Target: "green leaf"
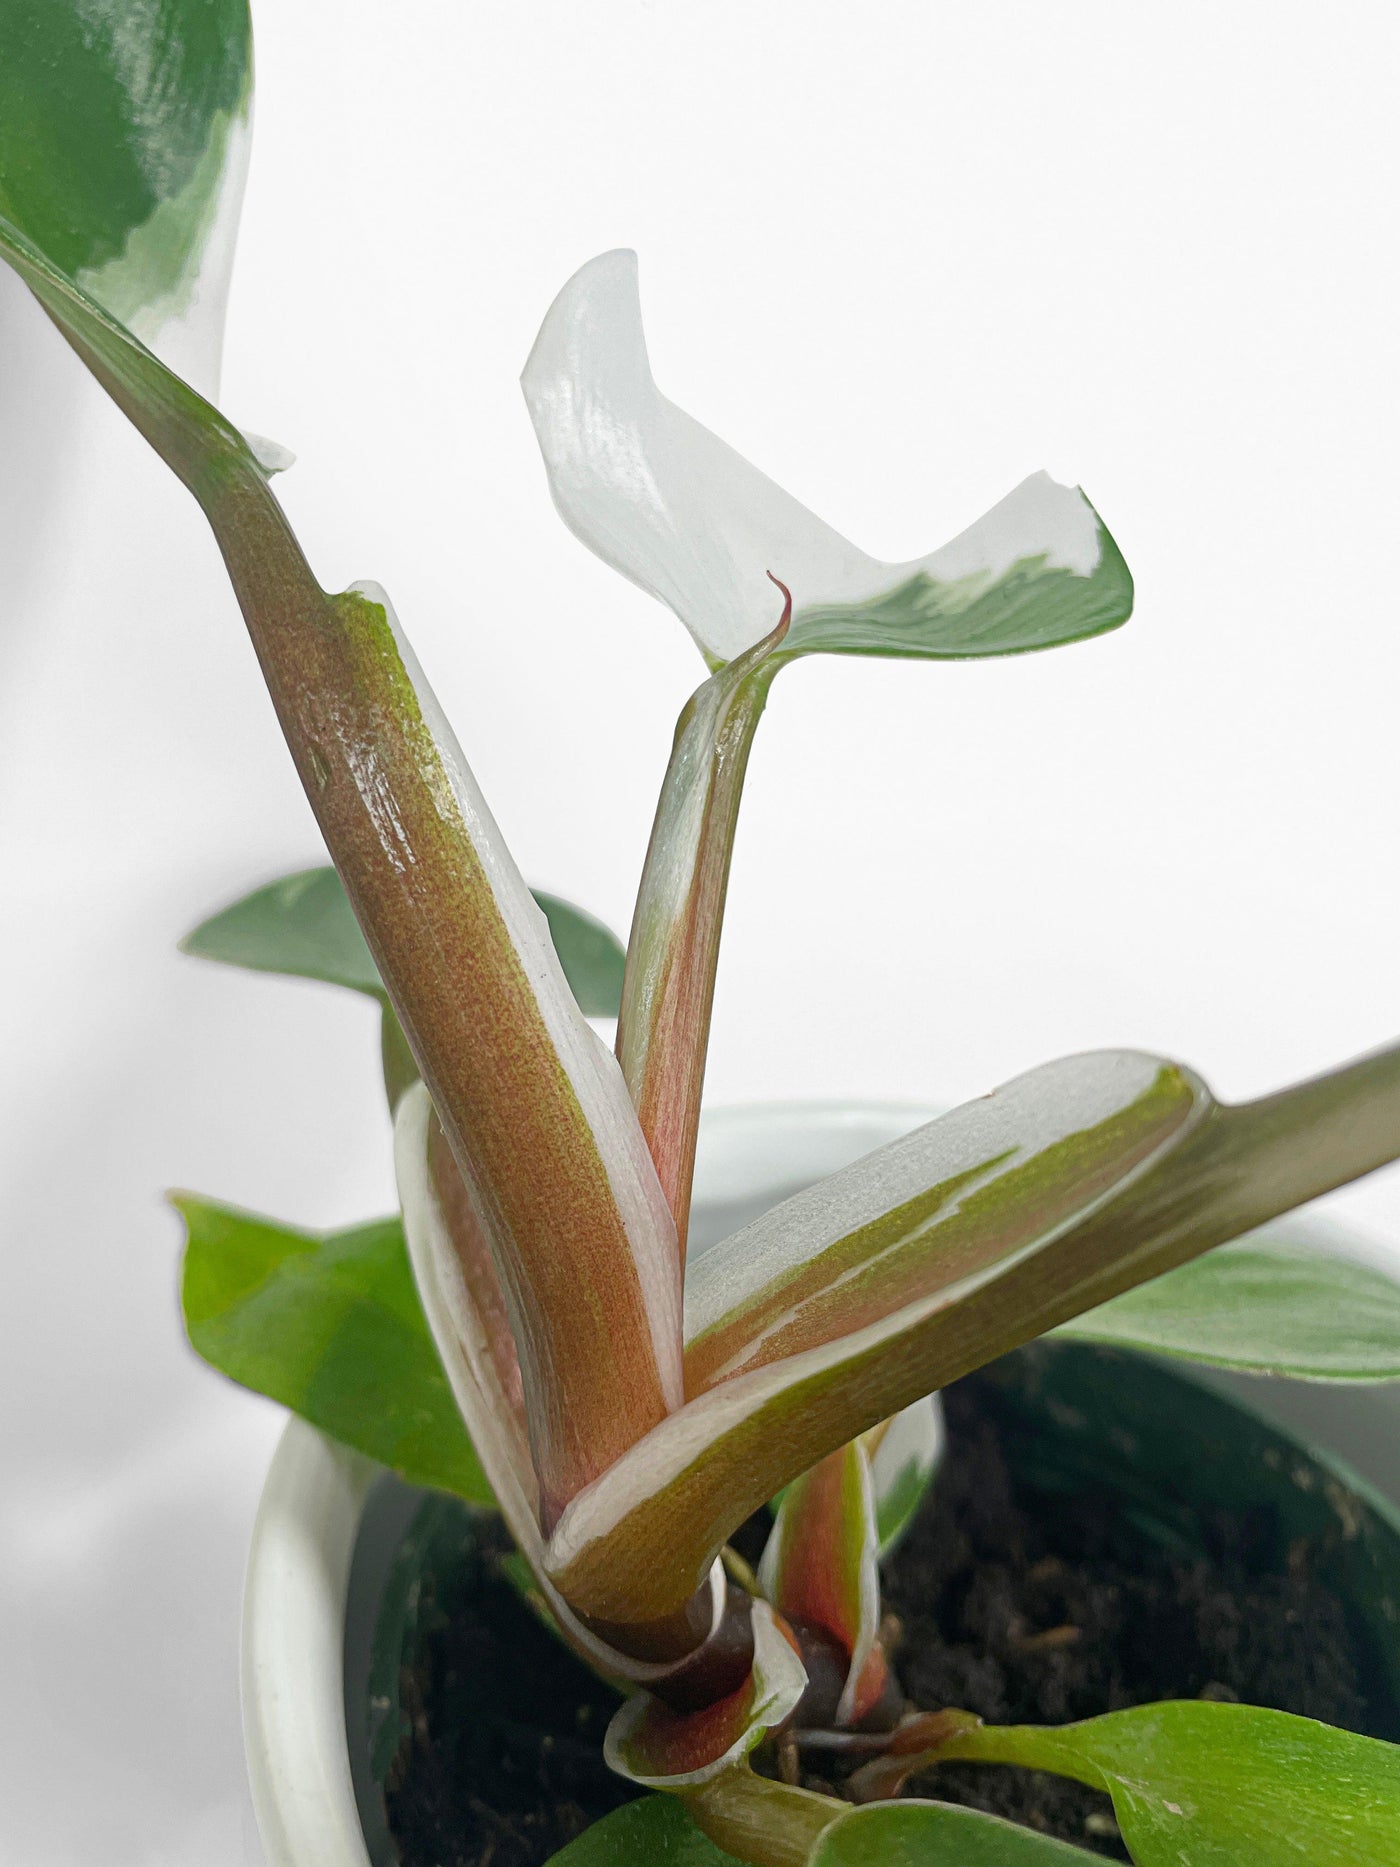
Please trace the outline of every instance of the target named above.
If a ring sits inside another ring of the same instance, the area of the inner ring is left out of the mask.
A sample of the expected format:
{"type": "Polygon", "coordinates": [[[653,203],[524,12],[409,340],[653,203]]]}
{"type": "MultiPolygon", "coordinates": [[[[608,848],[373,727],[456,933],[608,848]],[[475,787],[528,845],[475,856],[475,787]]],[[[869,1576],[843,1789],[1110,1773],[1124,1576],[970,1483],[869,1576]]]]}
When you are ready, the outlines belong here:
{"type": "Polygon", "coordinates": [[[939,1750],[942,1758],[1019,1764],[1075,1778],[1112,1795],[1119,1825],[1137,1867],[1400,1867],[1400,1747],[1292,1715],[1249,1706],[1185,1700],[1149,1705],[1060,1728],[1016,1727],[973,1730],[939,1750]]]}
{"type": "Polygon", "coordinates": [[[961,1807],[912,1800],[860,1809],[840,1818],[823,1834],[809,1860],[809,1867],[1087,1867],[1094,1857],[1081,1850],[996,1817],[961,1807]]]}
{"type": "Polygon", "coordinates": [[[335,868],[323,866],[291,874],[259,888],[201,923],[179,943],[187,954],[246,969],[319,980],[357,990],[383,1000],[385,996],[382,980],[335,868]]]}
{"type": "Polygon", "coordinates": [[[1120,626],[1133,607],[1133,580],[1114,539],[1099,522],[1097,561],[1089,574],[1054,563],[1049,548],[1016,558],[1004,567],[990,565],[949,580],[923,568],[885,592],[863,602],[806,607],[797,615],[784,653],[789,657],[815,652],[937,659],[966,659],[1024,653],[1085,639],[1120,626]]]}
{"type": "Polygon", "coordinates": [[[182,1293],[188,1337],[199,1354],[228,1377],[291,1408],[327,1433],[415,1481],[487,1506],[495,1503],[445,1377],[414,1286],[398,1218],[325,1234],[300,1230],[189,1195],[172,1199],[188,1227],[182,1293]]]}
{"type": "Polygon", "coordinates": [[[251,39],[247,0],[27,0],[7,0],[0,80],[0,212],[112,314],[148,337],[170,316],[187,308],[225,193],[241,187],[243,129],[251,93],[251,39]]]}
{"type": "Polygon", "coordinates": [[[1260,1234],[1211,1252],[1062,1325],[1058,1333],[1090,1341],[1132,1347],[1242,1371],[1330,1382],[1373,1382],[1400,1379],[1400,1282],[1379,1270],[1351,1262],[1282,1231],[1260,1234]]]}
{"type": "Polygon", "coordinates": [[[678,1800],[668,1795],[654,1795],[627,1804],[590,1827],[578,1838],[552,1857],[548,1867],[742,1867],[734,1858],[702,1835],[678,1800]]]}
{"type": "Polygon", "coordinates": [[[534,897],[545,916],[564,973],[585,1017],[615,1018],[619,1015],[626,953],[616,935],[602,923],[580,909],[556,897],[534,889],[534,897]]]}
{"type": "MultiPolygon", "coordinates": [[[[289,875],[258,889],[201,923],[181,943],[181,950],[192,955],[243,968],[325,981],[385,999],[383,983],[335,868],[322,866],[289,875]]],[[[544,914],[566,978],[585,1015],[606,1017],[618,1014],[625,957],[621,943],[600,921],[556,897],[531,891],[544,914]]]]}

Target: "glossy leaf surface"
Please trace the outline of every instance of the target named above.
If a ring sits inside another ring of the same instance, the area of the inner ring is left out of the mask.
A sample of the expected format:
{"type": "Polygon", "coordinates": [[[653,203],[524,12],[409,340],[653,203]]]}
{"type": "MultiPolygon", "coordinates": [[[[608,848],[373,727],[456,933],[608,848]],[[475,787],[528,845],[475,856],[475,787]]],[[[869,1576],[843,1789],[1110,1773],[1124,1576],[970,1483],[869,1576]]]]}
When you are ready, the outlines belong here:
{"type": "Polygon", "coordinates": [[[392,1218],[328,1234],[304,1231],[188,1195],[174,1199],[188,1231],[181,1295],[191,1344],[208,1362],[234,1380],[286,1405],[337,1439],[372,1457],[413,1482],[447,1490],[483,1506],[495,1502],[434,1347],[408,1263],[400,1222],[392,1218]]]}
{"type": "Polygon", "coordinates": [[[557,508],[569,527],[597,555],[674,609],[714,666],[744,653],[770,629],[769,572],[792,590],[795,608],[785,655],[814,651],[945,657],[996,655],[1047,647],[1112,629],[1131,613],[1132,583],[1116,546],[1082,493],[1036,474],[950,543],[921,560],[882,564],[861,552],[658,391],[652,377],[642,328],[635,254],[616,250],[590,261],[565,285],[548,314],[521,378],[557,508]]]}
{"type": "Polygon", "coordinates": [[[320,590],[245,439],[61,274],[16,230],[0,222],[0,253],[24,278],[108,391],[200,501],[220,545],[298,772],[483,1220],[509,1307],[530,1399],[531,1441],[549,1517],[681,1400],[679,1275],[673,1223],[619,1069],[578,1011],[537,910],[382,592],[367,586],[333,598],[320,590]],[[592,1371],[611,1362],[618,1376],[603,1397],[592,1371]]]}
{"type": "MultiPolygon", "coordinates": [[[[323,866],[285,876],[256,890],[201,923],[181,943],[183,952],[242,968],[326,981],[384,999],[383,983],[335,868],[323,866]]],[[[620,1008],[624,955],[620,942],[601,922],[565,901],[537,890],[532,893],[547,922],[555,951],[579,1006],[586,1016],[616,1017],[620,1008]]]]}
{"type": "Polygon", "coordinates": [[[1098,1857],[1015,1824],[962,1807],[912,1800],[853,1811],[837,1820],[818,1843],[810,1858],[810,1867],[1086,1867],[1098,1857]]]}
{"type": "MultiPolygon", "coordinates": [[[[102,0],[6,0],[0,83],[0,212],[111,313],[150,340],[200,300],[204,373],[212,377],[244,170],[252,73],[248,0],[155,0],[145,6],[102,0]]],[[[195,366],[200,351],[185,345],[181,357],[195,366]]]]}
{"type": "Polygon", "coordinates": [[[1263,1233],[1209,1253],[1064,1324],[1057,1333],[1080,1339],[1137,1348],[1240,1371],[1330,1382],[1373,1382],[1400,1379],[1400,1282],[1378,1269],[1350,1261],[1307,1241],[1304,1233],[1263,1233]]]}
{"type": "Polygon", "coordinates": [[[733,1856],[720,1849],[696,1827],[679,1800],[672,1796],[657,1794],[631,1802],[589,1827],[581,1836],[551,1858],[549,1867],[744,1867],[733,1856]]]}
{"type": "Polygon", "coordinates": [[[656,1613],[689,1590],[736,1525],[800,1471],[902,1407],[1077,1313],[1400,1155],[1400,1051],[1391,1049],[1252,1104],[1220,1106],[1189,1072],[1137,1053],[1106,1052],[1048,1065],[886,1147],[782,1205],[698,1259],[688,1285],[687,1383],[691,1399],[577,1499],[552,1538],[549,1563],[557,1584],[584,1610],[613,1617],[656,1613]]]}
{"type": "MultiPolygon", "coordinates": [[[[602,1674],[644,1683],[669,1670],[664,1662],[641,1661],[616,1649],[577,1617],[549,1578],[540,1519],[539,1490],[528,1443],[529,1427],[515,1342],[507,1323],[504,1300],[473,1200],[456,1168],[424,1085],[417,1081],[401,1097],[395,1115],[395,1160],[406,1238],[415,1280],[442,1365],[508,1527],[565,1639],[602,1674]]],[[[718,1623],[724,1600],[723,1572],[717,1560],[696,1592],[700,1600],[686,1604],[684,1653],[700,1643],[718,1623]]],[[[605,1399],[609,1383],[596,1384],[605,1399]]]]}
{"type": "Polygon", "coordinates": [[[941,1749],[940,1757],[1014,1763],[1075,1778],[1111,1794],[1120,1828],[1137,1867],[1396,1867],[1400,1860],[1400,1747],[1288,1714],[1241,1705],[1185,1701],[1143,1706],[1063,1728],[1016,1727],[976,1730],[941,1749]]]}
{"type": "Polygon", "coordinates": [[[891,1553],[918,1511],[941,1463],[946,1438],[941,1401],[936,1394],[925,1396],[865,1436],[870,1453],[880,1558],[891,1553]]]}

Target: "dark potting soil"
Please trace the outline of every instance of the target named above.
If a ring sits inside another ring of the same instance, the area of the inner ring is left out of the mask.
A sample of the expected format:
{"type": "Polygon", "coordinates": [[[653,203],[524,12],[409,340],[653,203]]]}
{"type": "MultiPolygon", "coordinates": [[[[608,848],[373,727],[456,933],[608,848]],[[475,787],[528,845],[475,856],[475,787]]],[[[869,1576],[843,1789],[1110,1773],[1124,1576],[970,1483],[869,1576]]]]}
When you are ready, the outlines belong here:
{"type": "MultiPolygon", "coordinates": [[[[1367,1729],[1362,1653],[1338,1598],[1311,1574],[1310,1545],[1294,1542],[1281,1566],[1260,1568],[1260,1553],[1273,1542],[1256,1511],[1215,1511],[1202,1525],[1206,1556],[1173,1555],[1105,1498],[1050,1496],[1013,1481],[1001,1448],[994,1391],[975,1375],[945,1393],[950,1447],[933,1492],[884,1574],[885,1604],[903,1627],[895,1661],[909,1699],[920,1708],[961,1707],[997,1723],[1060,1723],[1163,1698],[1217,1697],[1288,1710],[1353,1729],[1367,1729]]],[[[390,1826],[406,1867],[535,1867],[634,1792],[604,1766],[600,1740],[618,1701],[537,1622],[493,1565],[507,1547],[500,1531],[422,1580],[421,1637],[402,1682],[411,1725],[391,1771],[386,1797],[390,1826]]],[[[1108,1858],[1126,1862],[1108,1798],[1061,1778],[997,1766],[945,1765],[910,1784],[910,1792],[993,1812],[1108,1858]]]]}

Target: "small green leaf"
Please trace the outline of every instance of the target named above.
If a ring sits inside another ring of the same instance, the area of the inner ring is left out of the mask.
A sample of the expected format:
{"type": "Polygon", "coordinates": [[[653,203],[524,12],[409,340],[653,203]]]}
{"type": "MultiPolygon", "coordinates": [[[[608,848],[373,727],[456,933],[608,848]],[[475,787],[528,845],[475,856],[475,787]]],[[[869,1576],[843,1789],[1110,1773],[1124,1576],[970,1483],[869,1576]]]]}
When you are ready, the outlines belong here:
{"type": "Polygon", "coordinates": [[[937,1394],[921,1398],[866,1437],[873,1449],[871,1465],[880,1560],[890,1555],[917,1514],[941,1463],[946,1438],[941,1403],[937,1394]]]}
{"type": "Polygon", "coordinates": [[[740,1863],[705,1837],[676,1798],[664,1795],[654,1795],[626,1804],[586,1830],[580,1837],[552,1857],[548,1867],[741,1867],[740,1863]]]}
{"type": "Polygon", "coordinates": [[[232,1379],[289,1407],[326,1432],[414,1481],[488,1506],[495,1502],[462,1422],[424,1318],[396,1217],[328,1234],[303,1231],[185,1194],[173,1199],[188,1228],[182,1294],[189,1340],[201,1356],[232,1379]]]}
{"type": "Polygon", "coordinates": [[[1259,1234],[1213,1251],[1064,1324],[1057,1333],[1091,1341],[1137,1348],[1236,1370],[1329,1382],[1374,1382],[1400,1379],[1400,1280],[1303,1242],[1302,1233],[1259,1234]]]}
{"type": "Polygon", "coordinates": [[[620,1009],[625,961],[625,949],[609,928],[584,911],[556,897],[534,889],[535,900],[544,913],[562,969],[585,1017],[617,1018],[620,1009]]]}
{"type": "Polygon", "coordinates": [[[943,1758],[1019,1764],[1074,1778],[1111,1794],[1120,1828],[1137,1867],[1400,1867],[1400,1747],[1282,1712],[1205,1700],[1152,1704],[1060,1728],[1016,1727],[973,1730],[940,1750],[943,1758]]]}
{"type": "MultiPolygon", "coordinates": [[[[200,924],[180,944],[191,955],[247,969],[321,980],[385,999],[383,984],[335,868],[323,866],[289,875],[260,888],[200,924]]],[[[615,1017],[619,1009],[625,957],[621,943],[603,924],[581,910],[552,896],[533,890],[536,903],[544,913],[563,971],[583,1013],[588,1016],[615,1017]]]]}
{"type": "Polygon", "coordinates": [[[323,866],[288,875],[252,892],[198,925],[180,944],[181,950],[191,955],[242,968],[325,981],[384,999],[382,980],[335,868],[323,866]]]}
{"type": "Polygon", "coordinates": [[[860,1809],[838,1819],[820,1839],[809,1860],[809,1867],[1087,1867],[1094,1857],[1084,1851],[990,1815],[950,1805],[912,1800],[860,1809]]]}
{"type": "Polygon", "coordinates": [[[251,42],[247,0],[168,0],[138,6],[114,0],[9,0],[4,10],[4,59],[0,66],[0,213],[24,231],[43,252],[117,317],[148,338],[168,314],[185,310],[226,184],[241,186],[241,163],[234,151],[237,130],[245,122],[251,89],[251,42]]]}

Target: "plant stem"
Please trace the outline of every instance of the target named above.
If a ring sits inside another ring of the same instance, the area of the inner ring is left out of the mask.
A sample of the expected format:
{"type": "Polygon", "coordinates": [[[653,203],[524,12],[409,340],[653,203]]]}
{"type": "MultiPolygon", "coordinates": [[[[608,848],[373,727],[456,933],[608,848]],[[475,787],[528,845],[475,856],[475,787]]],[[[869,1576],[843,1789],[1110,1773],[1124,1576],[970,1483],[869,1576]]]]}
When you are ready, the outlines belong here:
{"type": "Polygon", "coordinates": [[[744,1763],[726,1771],[708,1783],[683,1795],[689,1813],[708,1838],[731,1855],[756,1867],[804,1867],[822,1834],[850,1805],[756,1775],[744,1763]]]}

